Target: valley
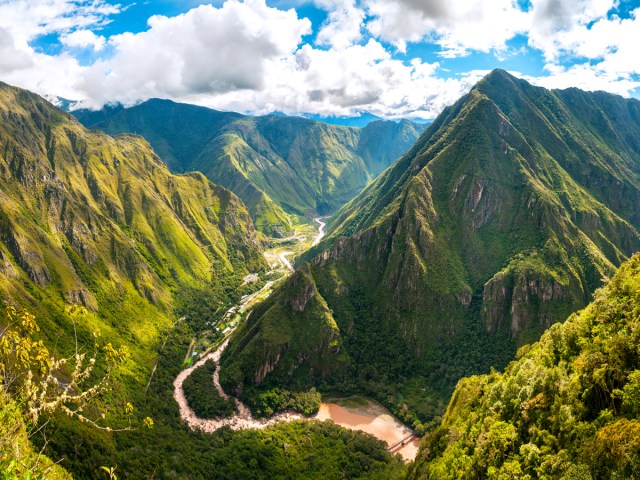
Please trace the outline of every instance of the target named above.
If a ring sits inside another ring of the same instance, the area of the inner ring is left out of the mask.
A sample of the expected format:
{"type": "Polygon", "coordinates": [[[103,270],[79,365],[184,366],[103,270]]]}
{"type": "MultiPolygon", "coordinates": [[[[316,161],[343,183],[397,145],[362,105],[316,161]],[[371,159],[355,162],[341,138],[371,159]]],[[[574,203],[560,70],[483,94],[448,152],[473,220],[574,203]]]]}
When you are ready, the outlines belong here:
{"type": "MultiPolygon", "coordinates": [[[[277,285],[295,270],[286,256],[303,253],[309,246],[318,245],[325,233],[325,217],[318,217],[313,220],[317,225],[317,234],[310,236],[308,226],[298,226],[295,234],[287,239],[271,239],[277,245],[284,243],[292,250],[283,250],[281,246],[275,246],[265,251],[264,256],[272,269],[266,276],[278,275],[277,279],[268,281],[264,286],[252,293],[245,295],[238,304],[229,309],[234,312],[233,327],[229,328],[224,337],[197,356],[197,361],[187,368],[181,371],[174,381],[174,399],[179,404],[180,418],[192,429],[210,434],[225,426],[233,430],[250,429],[262,429],[279,422],[310,419],[331,420],[338,425],[368,433],[385,442],[392,453],[401,455],[406,462],[414,459],[418,451],[419,439],[415,437],[415,433],[398,421],[382,406],[370,400],[360,398],[357,406],[353,409],[353,400],[345,399],[347,405],[351,404],[351,408],[342,408],[340,399],[332,399],[330,403],[321,403],[319,412],[311,417],[289,412],[274,415],[268,418],[254,418],[249,408],[240,400],[227,394],[220,384],[220,359],[232,336],[245,317],[251,316],[251,309],[256,303],[267,299],[277,285]],[[237,413],[227,417],[214,419],[199,418],[190,407],[183,388],[183,383],[195,370],[204,366],[208,361],[212,361],[216,366],[211,385],[224,400],[232,398],[237,408],[237,413]]],[[[186,357],[191,359],[194,345],[209,345],[206,335],[204,339],[193,339],[186,357]]]]}
{"type": "Polygon", "coordinates": [[[25,468],[38,473],[39,448],[65,464],[50,478],[95,478],[97,471],[127,479],[161,478],[430,480],[444,478],[633,478],[640,474],[640,360],[638,319],[640,292],[640,102],[601,92],[545,89],[495,69],[446,109],[421,134],[411,121],[376,121],[359,130],[279,115],[250,116],[157,100],[77,116],[97,129],[89,130],[38,95],[0,83],[0,299],[5,307],[0,344],[2,414],[11,420],[0,426],[0,469],[24,467],[9,463],[18,443],[25,468]],[[77,370],[65,362],[89,358],[92,369],[75,388],[100,393],[86,409],[64,396],[77,370]],[[33,412],[33,379],[45,392],[61,394],[40,417],[33,412]],[[91,382],[108,371],[109,388],[92,389],[91,382]],[[7,367],[20,373],[4,386],[7,367]]]}

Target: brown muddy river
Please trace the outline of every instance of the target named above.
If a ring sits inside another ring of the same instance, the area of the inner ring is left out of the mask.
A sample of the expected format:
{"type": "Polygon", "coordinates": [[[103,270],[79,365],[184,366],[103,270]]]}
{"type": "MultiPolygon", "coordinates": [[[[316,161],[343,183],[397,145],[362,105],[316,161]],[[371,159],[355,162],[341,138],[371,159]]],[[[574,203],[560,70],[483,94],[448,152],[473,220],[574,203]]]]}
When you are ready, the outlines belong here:
{"type": "MultiPolygon", "coordinates": [[[[334,403],[322,403],[316,418],[320,420],[331,420],[337,424],[346,428],[362,431],[371,434],[391,446],[404,439],[413,432],[401,423],[383,407],[376,403],[370,401],[365,405],[352,406],[347,407],[334,403]]],[[[393,452],[401,454],[405,461],[412,461],[416,456],[420,440],[419,438],[413,438],[405,445],[393,452]]]]}

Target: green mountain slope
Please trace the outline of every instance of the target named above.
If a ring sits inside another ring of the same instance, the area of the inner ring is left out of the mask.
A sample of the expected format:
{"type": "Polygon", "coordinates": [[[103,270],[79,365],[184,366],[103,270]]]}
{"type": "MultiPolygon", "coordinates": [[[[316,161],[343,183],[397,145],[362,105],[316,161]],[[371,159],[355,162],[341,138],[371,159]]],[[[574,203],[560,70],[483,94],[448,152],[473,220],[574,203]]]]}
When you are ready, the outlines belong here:
{"type": "MultiPolygon", "coordinates": [[[[73,118],[32,93],[0,83],[0,302],[25,306],[36,315],[42,341],[57,355],[72,355],[76,352],[91,354],[95,330],[100,330],[99,346],[109,343],[129,356],[118,365],[107,391],[82,412],[109,427],[124,431],[103,431],[63,414],[44,419],[38,426],[26,421],[23,401],[1,394],[0,471],[12,478],[14,469],[27,479],[26,470],[38,463],[40,470],[49,468],[46,478],[95,479],[105,475],[102,467],[115,467],[118,478],[202,478],[255,479],[290,478],[377,479],[401,478],[405,466],[385,449],[384,443],[359,432],[352,432],[328,423],[301,421],[276,425],[262,431],[249,430],[237,432],[224,428],[210,435],[191,431],[181,422],[172,383],[182,368],[192,338],[203,332],[206,318],[217,319],[251,286],[239,287],[246,273],[266,270],[260,243],[246,208],[235,194],[208,181],[202,174],[172,175],[143,138],[131,135],[111,136],[86,130],[73,118]],[[83,303],[89,311],[73,320],[64,313],[67,303],[83,303]],[[154,428],[137,428],[145,416],[153,417],[154,428]],[[131,432],[125,429],[129,426],[128,401],[133,405],[131,432]]],[[[96,369],[100,377],[106,352],[99,348],[96,369]]]]}
{"type": "Polygon", "coordinates": [[[167,309],[171,305],[170,289],[179,285],[210,282],[213,277],[239,269],[240,273],[264,268],[264,262],[252,223],[242,202],[228,190],[212,184],[200,174],[173,176],[142,138],[128,135],[115,138],[87,131],[70,116],[54,108],[39,97],[3,84],[0,88],[0,131],[1,223],[2,287],[16,297],[31,297],[38,291],[58,301],[81,303],[96,312],[107,293],[125,292],[157,309],[167,309]]]}
{"type": "Polygon", "coordinates": [[[319,253],[253,315],[225,352],[221,377],[227,387],[240,392],[248,385],[305,387],[311,383],[333,389],[357,390],[372,394],[412,420],[428,420],[442,411],[458,378],[505,364],[519,345],[536,340],[545,329],[586,304],[605,276],[640,247],[637,196],[640,192],[640,148],[633,138],[640,138],[640,103],[609,95],[573,91],[554,92],[532,86],[496,70],[435,120],[412,149],[332,218],[330,236],[311,253],[319,253]]]}
{"type": "Polygon", "coordinates": [[[539,342],[521,349],[516,360],[502,373],[466,378],[459,383],[454,393],[441,426],[424,438],[421,451],[409,479],[535,478],[626,479],[640,476],[640,315],[640,254],[622,266],[606,287],[596,293],[594,301],[584,310],[569,317],[565,323],[555,325],[543,335],[539,342]]]}
{"type": "Polygon", "coordinates": [[[87,111],[73,112],[86,126],[114,134],[128,132],[143,135],[174,172],[200,171],[213,181],[230,189],[244,200],[259,229],[271,234],[287,232],[291,226],[288,215],[324,214],[334,211],[359,192],[366,184],[406,151],[417,139],[423,127],[412,122],[375,121],[363,128],[342,127],[296,117],[270,116],[250,117],[162,100],[150,100],[132,108],[108,110],[103,114],[87,111]]]}
{"type": "Polygon", "coordinates": [[[248,272],[265,270],[266,266],[252,222],[242,202],[231,192],[208,181],[201,173],[173,176],[141,137],[127,135],[116,138],[88,131],[69,115],[57,109],[35,94],[0,83],[0,300],[24,306],[37,315],[44,340],[60,354],[73,352],[75,337],[83,345],[90,344],[94,330],[99,329],[105,342],[128,348],[130,356],[118,371],[119,382],[114,385],[107,409],[118,411],[123,398],[139,398],[135,392],[143,391],[157,356],[156,350],[174,321],[175,294],[186,288],[218,288],[224,284],[239,284],[248,272]],[[67,304],[83,304],[90,313],[75,326],[64,313],[67,304]]]}

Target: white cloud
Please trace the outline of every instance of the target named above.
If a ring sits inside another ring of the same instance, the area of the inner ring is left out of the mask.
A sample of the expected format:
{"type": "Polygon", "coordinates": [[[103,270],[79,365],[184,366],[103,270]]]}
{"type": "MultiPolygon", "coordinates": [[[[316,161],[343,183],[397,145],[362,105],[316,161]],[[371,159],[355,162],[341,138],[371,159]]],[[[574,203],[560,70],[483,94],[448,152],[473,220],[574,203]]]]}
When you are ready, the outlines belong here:
{"type": "Polygon", "coordinates": [[[62,44],[68,47],[87,48],[92,48],[96,51],[100,51],[105,47],[106,43],[105,37],[95,34],[92,30],[77,30],[61,36],[60,40],[62,44]]]}
{"type": "Polygon", "coordinates": [[[542,51],[548,62],[545,68],[551,74],[532,80],[540,85],[556,88],[576,87],[587,90],[604,90],[622,95],[628,96],[629,92],[640,86],[640,64],[638,60],[637,47],[640,43],[640,7],[630,13],[629,18],[621,18],[615,15],[606,15],[618,4],[612,0],[583,0],[578,2],[538,0],[533,9],[535,22],[529,33],[529,43],[542,51]],[[568,58],[581,61],[568,67],[563,65],[563,60],[568,58]]]}
{"type": "Polygon", "coordinates": [[[317,5],[329,12],[327,20],[321,27],[316,38],[316,42],[320,45],[327,45],[338,48],[346,48],[359,42],[362,38],[362,29],[364,25],[365,12],[360,8],[356,6],[353,0],[316,0],[317,5]]]}
{"type": "Polygon", "coordinates": [[[28,53],[17,48],[15,40],[7,29],[0,27],[0,72],[10,72],[27,68],[33,65],[32,57],[28,53]]]}
{"type": "MultiPolygon", "coordinates": [[[[530,12],[530,26],[528,30],[529,44],[541,50],[548,61],[555,61],[563,53],[577,53],[585,39],[580,37],[584,37],[590,31],[589,24],[600,19],[606,19],[607,12],[617,5],[617,0],[532,0],[532,8],[530,12]]],[[[608,47],[607,38],[599,37],[596,56],[602,55],[608,47]]],[[[588,48],[581,53],[587,53],[588,48]]]]}
{"type": "Polygon", "coordinates": [[[302,36],[310,32],[310,22],[306,19],[299,19],[295,10],[282,11],[267,6],[263,0],[248,0],[243,3],[233,0],[228,0],[219,9],[206,4],[176,17],[153,16],[149,20],[149,30],[136,34],[127,33],[109,38],[109,45],[115,53],[111,58],[99,61],[89,68],[77,86],[90,99],[98,105],[106,101],[129,103],[154,96],[178,98],[185,95],[204,93],[212,95],[238,90],[259,90],[264,86],[266,64],[291,54],[301,41],[302,36]]]}
{"type": "Polygon", "coordinates": [[[99,29],[123,8],[107,4],[102,0],[0,0],[0,79],[41,93],[82,100],[85,106],[99,107],[108,102],[134,103],[156,96],[224,109],[260,113],[277,110],[289,113],[353,114],[365,110],[387,117],[417,116],[430,119],[462,95],[480,78],[483,72],[475,71],[445,79],[440,64],[432,60],[399,60],[398,50],[384,46],[389,41],[402,51],[408,42],[425,41],[441,46],[440,57],[462,56],[476,51],[491,52],[498,58],[510,58],[505,43],[517,33],[528,35],[530,45],[544,53],[547,75],[527,79],[550,88],[574,86],[589,90],[602,89],[625,95],[640,85],[637,80],[640,67],[635,50],[640,41],[640,9],[624,20],[608,14],[615,0],[532,0],[531,8],[524,13],[513,0],[292,0],[279,5],[293,5],[300,1],[310,1],[327,12],[327,19],[316,32],[315,45],[302,43],[311,40],[311,23],[293,10],[271,7],[262,0],[227,0],[218,7],[203,5],[175,17],[155,16],[149,19],[146,32],[126,33],[105,38],[99,29]],[[29,44],[34,38],[51,33],[58,34],[63,51],[55,56],[36,51],[29,44]],[[91,66],[81,65],[73,55],[86,59],[87,52],[99,53],[91,66]],[[563,66],[565,57],[572,59],[571,66],[563,66]]]}
{"type": "Polygon", "coordinates": [[[567,68],[562,66],[548,65],[547,68],[550,72],[548,76],[530,77],[524,77],[529,81],[534,84],[548,88],[557,88],[561,89],[573,87],[588,91],[593,91],[602,90],[624,96],[628,96],[629,92],[640,86],[640,81],[635,81],[629,78],[621,77],[615,73],[611,73],[601,69],[595,68],[588,64],[579,64],[567,68]]]}
{"type": "Polygon", "coordinates": [[[79,29],[98,26],[107,22],[109,16],[117,13],[121,10],[120,6],[108,4],[103,0],[0,0],[0,25],[12,34],[16,41],[23,45],[36,37],[52,33],[69,32],[75,29],[79,29]]]}
{"type": "Polygon", "coordinates": [[[365,45],[357,45],[337,50],[320,50],[306,44],[294,55],[277,62],[270,63],[267,71],[265,88],[258,91],[232,91],[213,99],[195,96],[186,100],[206,104],[217,109],[244,110],[248,105],[251,111],[262,113],[278,110],[288,113],[312,112],[327,115],[347,115],[364,110],[389,117],[417,116],[424,118],[433,118],[445,106],[453,102],[475,82],[470,78],[445,80],[436,78],[438,64],[424,63],[416,59],[409,65],[392,58],[380,43],[370,39],[365,45]]]}
{"type": "Polygon", "coordinates": [[[82,69],[75,58],[66,52],[53,56],[38,52],[30,46],[30,42],[40,36],[52,33],[69,34],[77,29],[99,26],[108,21],[108,16],[118,12],[120,7],[107,4],[102,0],[0,0],[0,78],[5,82],[23,87],[44,95],[53,94],[73,98],[79,94],[73,85],[82,69]]]}
{"type": "Polygon", "coordinates": [[[528,14],[522,11],[515,0],[435,0],[431,1],[415,0],[364,0],[368,13],[373,19],[367,25],[368,30],[375,36],[396,45],[401,51],[405,51],[407,42],[417,42],[425,38],[443,47],[443,56],[447,57],[465,55],[471,50],[487,52],[493,49],[502,51],[506,46],[506,42],[516,34],[525,30],[527,26],[528,14]]]}

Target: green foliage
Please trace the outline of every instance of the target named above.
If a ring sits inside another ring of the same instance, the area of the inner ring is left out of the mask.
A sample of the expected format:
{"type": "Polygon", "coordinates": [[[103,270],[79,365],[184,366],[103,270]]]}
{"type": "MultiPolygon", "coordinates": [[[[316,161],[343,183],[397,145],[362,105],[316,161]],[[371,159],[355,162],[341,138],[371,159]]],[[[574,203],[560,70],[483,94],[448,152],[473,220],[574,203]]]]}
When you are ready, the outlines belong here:
{"type": "Polygon", "coordinates": [[[640,204],[640,144],[627,140],[639,135],[640,102],[582,92],[551,92],[496,70],[437,118],[410,150],[329,220],[329,237],[305,255],[306,283],[295,275],[264,306],[256,309],[245,329],[231,342],[221,368],[228,390],[255,384],[301,391],[315,386],[321,390],[371,395],[415,427],[425,431],[436,425],[457,382],[462,376],[489,372],[491,367],[504,368],[520,346],[538,339],[543,331],[583,306],[614,268],[640,248],[640,218],[635,212],[640,204]],[[629,136],[622,138],[605,128],[608,123],[629,136]],[[621,185],[631,200],[620,197],[621,185]]]}
{"type": "Polygon", "coordinates": [[[184,392],[190,407],[198,417],[207,419],[228,417],[237,412],[235,401],[232,397],[225,399],[218,393],[213,384],[212,377],[216,369],[216,363],[209,359],[203,366],[198,368],[184,381],[183,386],[184,392]]]}
{"type": "MultiPolygon", "coordinates": [[[[64,429],[51,437],[47,449],[53,458],[65,457],[65,466],[78,479],[92,479],[104,474],[99,470],[105,465],[118,465],[117,473],[120,478],[145,479],[152,475],[156,478],[227,479],[231,480],[258,479],[375,479],[401,479],[405,469],[402,461],[385,451],[386,445],[369,435],[340,428],[329,422],[307,421],[280,423],[262,430],[246,430],[235,432],[225,427],[211,434],[192,432],[180,421],[177,405],[173,399],[173,384],[193,332],[184,321],[176,325],[159,356],[158,368],[147,393],[138,404],[143,415],[153,412],[154,428],[115,433],[111,441],[92,435],[90,431],[64,429]]],[[[56,418],[52,426],[58,429],[66,418],[56,418]]]]}
{"type": "Polygon", "coordinates": [[[640,423],[637,418],[640,351],[640,253],[622,266],[606,287],[596,293],[593,303],[582,311],[569,317],[565,323],[552,326],[537,343],[520,351],[519,358],[510,364],[502,375],[497,373],[462,380],[455,391],[441,427],[425,436],[420,456],[410,478],[567,478],[636,478],[640,473],[640,423]]]}
{"type": "Polygon", "coordinates": [[[308,416],[313,415],[319,411],[321,400],[321,395],[313,388],[305,392],[292,392],[284,389],[276,388],[265,391],[259,389],[251,388],[242,393],[247,400],[247,405],[255,416],[260,417],[270,417],[281,412],[292,411],[308,416]]]}
{"type": "Polygon", "coordinates": [[[49,479],[53,480],[72,479],[71,475],[60,466],[51,461],[49,457],[35,450],[29,442],[29,430],[24,420],[24,415],[22,410],[11,396],[7,395],[4,391],[0,391],[0,480],[24,480],[49,479]]]}
{"type": "Polygon", "coordinates": [[[290,215],[305,215],[309,212],[327,213],[333,211],[347,201],[412,145],[421,132],[422,127],[409,121],[398,122],[384,121],[373,122],[362,129],[336,126],[295,117],[268,116],[252,117],[160,100],[150,100],[134,107],[121,109],[107,108],[103,115],[85,111],[73,112],[86,125],[112,134],[135,133],[143,135],[174,172],[200,171],[215,183],[225,186],[239,195],[245,203],[258,229],[270,235],[283,235],[293,230],[290,215]]]}

